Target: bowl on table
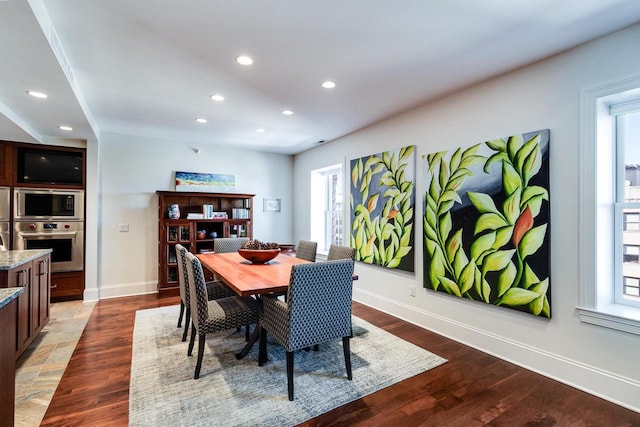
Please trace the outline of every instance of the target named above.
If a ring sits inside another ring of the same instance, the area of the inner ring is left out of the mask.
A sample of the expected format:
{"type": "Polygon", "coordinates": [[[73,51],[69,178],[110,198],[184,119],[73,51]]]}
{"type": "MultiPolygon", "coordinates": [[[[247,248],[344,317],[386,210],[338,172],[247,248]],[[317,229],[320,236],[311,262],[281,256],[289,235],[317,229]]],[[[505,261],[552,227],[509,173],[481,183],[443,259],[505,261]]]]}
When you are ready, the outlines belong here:
{"type": "Polygon", "coordinates": [[[268,249],[264,250],[256,249],[238,249],[238,253],[253,264],[263,264],[275,258],[280,252],[280,247],[275,249],[268,249]]]}

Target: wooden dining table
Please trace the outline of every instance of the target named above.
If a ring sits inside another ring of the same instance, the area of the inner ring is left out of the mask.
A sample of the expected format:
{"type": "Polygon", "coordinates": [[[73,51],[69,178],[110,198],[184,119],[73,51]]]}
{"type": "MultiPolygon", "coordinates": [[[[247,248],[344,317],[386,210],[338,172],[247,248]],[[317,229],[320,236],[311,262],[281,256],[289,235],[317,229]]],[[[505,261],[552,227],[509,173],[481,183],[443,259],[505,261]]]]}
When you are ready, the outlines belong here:
{"type": "MultiPolygon", "coordinates": [[[[272,260],[264,264],[253,264],[235,252],[227,253],[209,253],[196,255],[203,267],[212,272],[238,295],[243,296],[255,296],[260,300],[262,295],[285,292],[288,288],[292,265],[310,263],[306,260],[281,254],[272,260]]],[[[259,337],[259,326],[256,326],[244,348],[236,356],[237,360],[245,357],[259,337]]]]}

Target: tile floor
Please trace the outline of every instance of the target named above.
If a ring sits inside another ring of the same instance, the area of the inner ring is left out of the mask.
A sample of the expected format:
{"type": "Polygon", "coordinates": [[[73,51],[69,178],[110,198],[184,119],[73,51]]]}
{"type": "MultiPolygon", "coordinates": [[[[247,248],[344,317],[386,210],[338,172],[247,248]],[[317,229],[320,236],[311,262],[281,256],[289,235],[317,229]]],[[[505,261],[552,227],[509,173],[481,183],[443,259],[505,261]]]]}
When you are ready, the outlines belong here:
{"type": "Polygon", "coordinates": [[[51,303],[49,323],[45,326],[40,334],[16,362],[16,384],[15,427],[31,427],[39,425],[42,420],[55,391],[94,307],[95,302],[85,303],[81,301],[51,303]]]}

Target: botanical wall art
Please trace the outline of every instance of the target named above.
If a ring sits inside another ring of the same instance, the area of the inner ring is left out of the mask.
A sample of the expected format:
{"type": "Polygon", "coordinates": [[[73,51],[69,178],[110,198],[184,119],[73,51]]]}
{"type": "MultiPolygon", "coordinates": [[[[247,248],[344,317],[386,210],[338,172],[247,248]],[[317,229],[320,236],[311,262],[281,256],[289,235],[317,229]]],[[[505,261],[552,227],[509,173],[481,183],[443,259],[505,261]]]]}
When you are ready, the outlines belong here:
{"type": "Polygon", "coordinates": [[[425,179],[424,214],[424,277],[425,287],[459,297],[519,310],[538,316],[551,317],[549,267],[549,129],[484,142],[465,149],[459,148],[451,152],[443,151],[423,156],[425,179]]]}
{"type": "Polygon", "coordinates": [[[182,172],[176,171],[175,176],[175,187],[176,191],[207,192],[219,192],[230,193],[235,191],[235,176],[233,175],[206,173],[182,172]]]}
{"type": "Polygon", "coordinates": [[[407,146],[394,151],[388,151],[352,160],[350,164],[351,177],[350,192],[351,223],[350,246],[356,248],[356,260],[371,264],[414,272],[414,238],[413,234],[414,214],[415,146],[407,146]]]}

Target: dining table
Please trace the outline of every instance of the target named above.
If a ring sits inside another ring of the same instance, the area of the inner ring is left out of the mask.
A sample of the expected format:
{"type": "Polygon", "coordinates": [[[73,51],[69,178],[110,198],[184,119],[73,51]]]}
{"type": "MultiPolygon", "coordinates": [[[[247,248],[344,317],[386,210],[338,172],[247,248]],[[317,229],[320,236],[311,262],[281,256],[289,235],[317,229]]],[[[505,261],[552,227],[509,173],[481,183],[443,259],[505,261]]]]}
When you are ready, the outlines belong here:
{"type": "MultiPolygon", "coordinates": [[[[228,252],[226,253],[205,253],[196,255],[203,267],[212,272],[239,296],[255,296],[260,303],[263,295],[272,294],[280,294],[287,291],[291,273],[292,266],[299,264],[305,264],[311,262],[306,260],[286,255],[281,253],[273,259],[263,264],[254,264],[244,258],[237,252],[228,252]]],[[[235,355],[238,360],[246,356],[259,337],[259,325],[257,325],[243,349],[235,355]]]]}

